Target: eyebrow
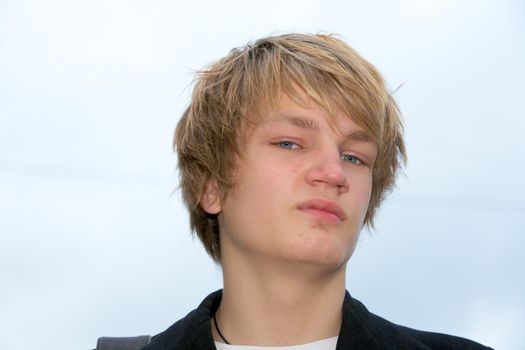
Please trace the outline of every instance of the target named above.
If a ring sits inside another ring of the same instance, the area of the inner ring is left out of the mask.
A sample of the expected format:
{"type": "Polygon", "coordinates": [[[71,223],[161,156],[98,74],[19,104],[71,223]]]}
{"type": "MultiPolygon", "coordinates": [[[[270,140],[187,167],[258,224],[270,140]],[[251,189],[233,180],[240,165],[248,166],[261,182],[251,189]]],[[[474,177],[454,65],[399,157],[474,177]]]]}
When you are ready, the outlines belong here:
{"type": "Polygon", "coordinates": [[[348,139],[361,142],[370,142],[374,143],[374,141],[370,135],[365,132],[360,130],[356,130],[349,133],[346,137],[348,139]]]}
{"type": "Polygon", "coordinates": [[[274,123],[277,123],[286,122],[294,126],[302,129],[313,130],[319,130],[319,126],[317,122],[314,120],[304,117],[300,116],[288,115],[279,115],[274,121],[274,123]]]}
{"type": "MultiPolygon", "coordinates": [[[[294,126],[302,129],[311,130],[320,130],[319,124],[315,120],[301,116],[289,115],[281,115],[275,118],[274,123],[286,122],[294,126]]],[[[374,142],[373,138],[367,133],[361,130],[354,130],[345,135],[345,139],[361,142],[374,142]]]]}

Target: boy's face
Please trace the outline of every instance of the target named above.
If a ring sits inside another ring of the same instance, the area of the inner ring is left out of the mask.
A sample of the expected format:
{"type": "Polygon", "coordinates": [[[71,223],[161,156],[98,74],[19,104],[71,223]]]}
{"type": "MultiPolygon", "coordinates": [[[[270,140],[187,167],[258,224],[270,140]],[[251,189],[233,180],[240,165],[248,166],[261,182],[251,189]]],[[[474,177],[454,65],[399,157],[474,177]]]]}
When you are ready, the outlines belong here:
{"type": "Polygon", "coordinates": [[[355,123],[345,116],[339,116],[331,127],[324,111],[312,102],[306,109],[284,95],[276,111],[268,111],[257,125],[248,131],[245,140],[239,147],[243,158],[238,160],[234,176],[234,190],[222,203],[219,199],[201,201],[203,208],[210,213],[219,213],[219,222],[221,235],[222,259],[227,259],[229,255],[252,260],[293,262],[319,264],[331,269],[337,269],[344,265],[352,254],[367,211],[371,193],[373,164],[377,155],[377,147],[355,123]]]}

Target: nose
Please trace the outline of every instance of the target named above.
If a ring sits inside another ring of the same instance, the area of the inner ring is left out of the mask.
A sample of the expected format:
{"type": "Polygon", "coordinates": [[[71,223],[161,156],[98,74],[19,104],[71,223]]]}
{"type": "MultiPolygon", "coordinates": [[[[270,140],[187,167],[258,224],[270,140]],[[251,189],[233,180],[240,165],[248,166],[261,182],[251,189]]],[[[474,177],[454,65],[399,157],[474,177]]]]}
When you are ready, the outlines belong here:
{"type": "Polygon", "coordinates": [[[328,155],[327,152],[319,155],[314,163],[310,166],[306,172],[306,182],[312,186],[323,186],[336,188],[340,194],[348,191],[348,180],[344,170],[342,161],[338,153],[328,155]]]}

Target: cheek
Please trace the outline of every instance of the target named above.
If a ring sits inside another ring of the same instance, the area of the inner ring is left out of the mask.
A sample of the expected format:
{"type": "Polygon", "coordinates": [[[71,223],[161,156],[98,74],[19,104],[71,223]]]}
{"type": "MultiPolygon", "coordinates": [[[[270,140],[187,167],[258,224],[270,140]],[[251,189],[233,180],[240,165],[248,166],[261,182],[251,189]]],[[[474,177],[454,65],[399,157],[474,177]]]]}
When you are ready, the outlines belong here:
{"type": "Polygon", "coordinates": [[[285,181],[287,176],[277,167],[262,167],[261,165],[243,169],[238,178],[243,180],[238,182],[228,204],[224,209],[231,217],[228,221],[233,223],[237,226],[241,225],[249,227],[250,224],[267,220],[271,217],[274,211],[279,210],[278,205],[281,201],[283,193],[286,189],[285,181]]]}
{"type": "Polygon", "coordinates": [[[372,181],[371,177],[365,177],[360,181],[359,190],[359,195],[364,201],[368,203],[370,199],[371,195],[372,185],[372,181]]]}
{"type": "Polygon", "coordinates": [[[367,212],[371,197],[372,184],[372,180],[370,176],[360,176],[358,177],[350,178],[350,190],[351,194],[350,196],[356,202],[350,204],[355,208],[359,208],[359,212],[363,220],[367,212]]]}
{"type": "Polygon", "coordinates": [[[297,175],[301,173],[305,172],[304,166],[305,162],[297,162],[295,163],[290,165],[289,170],[287,171],[289,171],[291,175],[297,175]]]}
{"type": "Polygon", "coordinates": [[[363,204],[362,213],[362,217],[363,221],[368,209],[370,203],[372,188],[372,180],[371,178],[364,182],[362,186],[363,190],[360,194],[360,197],[363,204]]]}
{"type": "Polygon", "coordinates": [[[304,171],[302,162],[289,163],[284,164],[278,161],[264,166],[254,167],[251,173],[252,177],[250,181],[253,192],[257,192],[267,198],[286,194],[292,192],[298,177],[304,171]]]}

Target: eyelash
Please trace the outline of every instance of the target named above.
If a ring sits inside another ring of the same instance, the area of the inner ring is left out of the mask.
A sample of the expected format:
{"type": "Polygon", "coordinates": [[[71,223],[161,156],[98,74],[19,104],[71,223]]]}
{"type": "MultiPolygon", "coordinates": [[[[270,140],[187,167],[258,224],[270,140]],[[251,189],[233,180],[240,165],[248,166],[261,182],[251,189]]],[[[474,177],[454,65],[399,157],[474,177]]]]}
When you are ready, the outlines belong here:
{"type": "Polygon", "coordinates": [[[286,140],[285,140],[275,143],[275,144],[282,148],[291,150],[300,149],[301,147],[298,143],[286,140]],[[295,148],[292,146],[296,146],[295,148]],[[288,147],[291,146],[293,147],[288,147]]]}
{"type": "Polygon", "coordinates": [[[341,154],[341,159],[342,159],[349,162],[353,164],[362,165],[365,163],[359,158],[354,155],[350,154],[343,154],[342,156],[341,154]],[[353,160],[345,159],[346,157],[351,158],[353,160]]]}
{"type": "MultiPolygon", "coordinates": [[[[298,143],[292,141],[284,140],[282,141],[277,142],[274,144],[284,149],[292,150],[296,150],[302,148],[298,143]]],[[[365,164],[363,160],[356,156],[351,154],[341,154],[341,159],[352,164],[363,165],[365,164]]]]}

